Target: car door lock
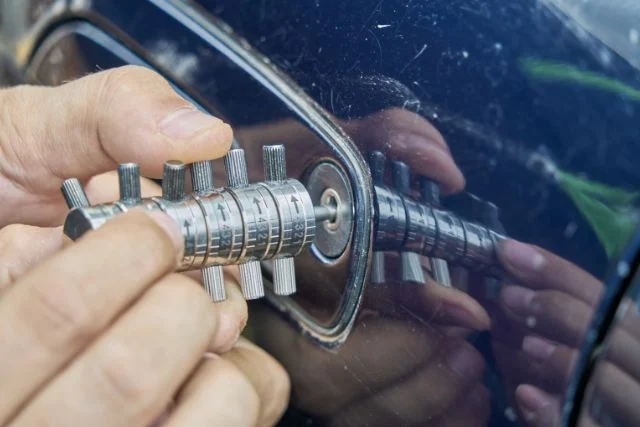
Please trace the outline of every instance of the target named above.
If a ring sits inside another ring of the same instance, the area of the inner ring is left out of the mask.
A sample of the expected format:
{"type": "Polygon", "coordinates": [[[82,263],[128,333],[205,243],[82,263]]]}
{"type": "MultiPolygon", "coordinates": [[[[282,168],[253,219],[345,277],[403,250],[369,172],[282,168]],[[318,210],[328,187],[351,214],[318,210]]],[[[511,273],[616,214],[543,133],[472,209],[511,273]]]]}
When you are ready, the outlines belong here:
{"type": "MultiPolygon", "coordinates": [[[[164,166],[161,197],[141,198],[140,167],[132,162],[118,166],[120,200],[91,207],[79,180],[72,178],[65,181],[61,189],[70,210],[64,224],[64,234],[74,241],[118,215],[133,209],[164,212],[176,221],[184,237],[184,253],[178,271],[202,270],[204,287],[215,302],[226,300],[222,266],[239,265],[242,292],[246,299],[256,299],[264,296],[261,262],[272,261],[273,291],[276,295],[293,295],[297,289],[294,258],[313,245],[316,253],[327,259],[337,258],[348,246],[354,212],[348,182],[337,167],[326,161],[318,163],[306,176],[305,183],[287,177],[284,145],[263,146],[264,182],[249,183],[244,149],[231,149],[224,159],[227,181],[225,188],[214,187],[212,161],[197,162],[188,166],[179,161],[167,161],[164,166]],[[191,177],[192,193],[186,193],[187,172],[191,177]]],[[[471,269],[489,274],[500,274],[497,264],[497,244],[505,236],[487,226],[468,221],[451,212],[438,208],[433,199],[417,200],[411,193],[408,167],[398,162],[392,164],[393,186],[388,188],[380,177],[386,165],[384,156],[377,154],[370,163],[374,177],[375,223],[371,282],[384,282],[383,256],[385,252],[398,252],[401,257],[401,277],[403,281],[424,282],[419,256],[427,256],[443,262],[457,263],[471,269]]],[[[423,187],[422,196],[429,192],[423,187]]]]}

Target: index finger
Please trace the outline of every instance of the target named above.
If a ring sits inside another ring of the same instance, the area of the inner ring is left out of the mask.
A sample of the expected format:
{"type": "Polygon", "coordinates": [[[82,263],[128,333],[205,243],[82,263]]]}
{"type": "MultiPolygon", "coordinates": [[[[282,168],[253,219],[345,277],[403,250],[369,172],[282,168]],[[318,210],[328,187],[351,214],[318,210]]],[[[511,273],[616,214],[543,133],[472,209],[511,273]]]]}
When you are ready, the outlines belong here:
{"type": "Polygon", "coordinates": [[[505,240],[499,247],[498,254],[506,270],[513,278],[517,279],[524,285],[533,289],[545,289],[562,291],[592,306],[599,301],[603,288],[601,282],[593,276],[576,265],[539,247],[512,240],[505,240]]]}
{"type": "Polygon", "coordinates": [[[0,389],[0,426],[42,385],[53,376],[84,348],[124,309],[152,284],[177,266],[177,253],[181,252],[182,238],[176,227],[159,217],[154,218],[144,212],[130,212],[119,217],[97,230],[84,236],[77,243],[47,260],[21,278],[3,297],[0,306],[0,374],[4,384],[0,389]]]}

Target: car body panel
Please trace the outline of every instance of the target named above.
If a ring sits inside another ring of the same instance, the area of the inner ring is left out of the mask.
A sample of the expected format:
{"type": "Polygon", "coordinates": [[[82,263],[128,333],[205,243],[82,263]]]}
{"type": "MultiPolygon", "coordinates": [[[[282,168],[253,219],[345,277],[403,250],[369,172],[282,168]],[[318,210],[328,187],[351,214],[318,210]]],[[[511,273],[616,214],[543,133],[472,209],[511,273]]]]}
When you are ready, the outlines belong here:
{"type": "MultiPolygon", "coordinates": [[[[321,262],[310,252],[299,259],[298,272],[306,277],[296,298],[269,297],[269,304],[252,304],[252,319],[247,334],[275,355],[288,370],[294,383],[292,406],[282,425],[376,425],[376,417],[393,419],[402,426],[429,421],[393,402],[387,382],[403,384],[427,362],[415,345],[441,328],[436,313],[422,311],[397,295],[407,284],[393,282],[393,294],[380,293],[366,281],[371,260],[374,221],[372,183],[365,157],[372,148],[381,149],[390,157],[420,163],[397,139],[400,132],[420,124],[441,133],[466,180],[465,191],[499,206],[501,225],[512,238],[537,245],[577,265],[606,286],[578,348],[582,355],[574,379],[558,393],[570,396],[564,408],[564,421],[575,421],[580,409],[570,403],[586,394],[590,403],[598,393],[587,389],[598,346],[616,326],[613,320],[626,293],[635,301],[633,274],[637,260],[634,240],[640,179],[637,117],[640,97],[638,10],[632,3],[582,2],[566,0],[523,1],[475,0],[375,0],[293,2],[284,0],[184,1],[31,1],[22,6],[3,5],[3,16],[20,16],[19,22],[1,27],[4,34],[5,85],[21,82],[56,85],[93,71],[131,63],[152,68],[164,75],[182,95],[233,125],[237,141],[248,153],[251,179],[260,180],[259,147],[266,143],[286,143],[291,176],[303,179],[309,166],[324,158],[335,162],[348,176],[353,193],[356,220],[349,251],[336,263],[321,262]],[[364,400],[371,406],[340,419],[342,409],[364,400]],[[333,399],[351,387],[354,394],[333,399]],[[379,361],[396,366],[385,371],[379,361]]],[[[492,348],[492,337],[484,331],[465,337],[484,358],[488,368],[481,382],[491,391],[491,416],[483,425],[525,425],[516,412],[508,373],[492,348]]],[[[444,197],[444,206],[473,219],[473,214],[459,197],[444,197]]],[[[439,393],[422,383],[414,393],[439,393]]],[[[386,273],[397,274],[397,263],[386,273]]],[[[613,422],[603,415],[601,425],[613,422]]]]}

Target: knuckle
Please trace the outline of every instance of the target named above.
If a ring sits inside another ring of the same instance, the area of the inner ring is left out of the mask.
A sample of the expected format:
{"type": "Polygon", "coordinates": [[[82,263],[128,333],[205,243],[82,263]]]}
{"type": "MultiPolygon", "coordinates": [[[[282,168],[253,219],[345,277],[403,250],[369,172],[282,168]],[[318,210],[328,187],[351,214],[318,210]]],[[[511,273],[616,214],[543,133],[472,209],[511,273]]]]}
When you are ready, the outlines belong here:
{"type": "Polygon", "coordinates": [[[25,238],[26,234],[30,231],[30,227],[20,224],[12,224],[0,229],[0,291],[11,284],[15,281],[15,268],[16,256],[20,257],[28,248],[27,243],[29,239],[25,238]]]}
{"type": "Polygon", "coordinates": [[[4,256],[5,255],[16,251],[25,248],[25,235],[31,231],[31,227],[23,224],[11,224],[4,227],[0,230],[0,254],[4,256]]]}
{"type": "Polygon", "coordinates": [[[105,71],[101,82],[103,93],[108,94],[116,93],[117,94],[126,94],[131,92],[138,91],[141,84],[148,85],[168,85],[167,81],[156,72],[145,67],[133,65],[124,66],[105,71]]]}
{"type": "Polygon", "coordinates": [[[215,329],[217,319],[209,297],[200,285],[194,280],[182,274],[174,273],[167,276],[149,291],[157,295],[153,296],[163,303],[169,301],[172,308],[171,312],[181,317],[184,313],[188,314],[189,323],[197,327],[202,334],[210,337],[215,329]]]}
{"type": "Polygon", "coordinates": [[[161,95],[172,92],[169,82],[156,72],[141,66],[127,65],[99,73],[99,77],[91,82],[88,88],[89,96],[96,97],[101,101],[92,104],[96,106],[88,112],[100,123],[100,119],[105,117],[105,112],[122,111],[133,114],[140,106],[140,100],[148,99],[140,96],[143,94],[161,99],[161,95]]]}
{"type": "Polygon", "coordinates": [[[248,319],[248,310],[246,300],[240,300],[236,303],[237,307],[233,310],[226,310],[218,313],[219,318],[214,340],[216,344],[215,347],[222,353],[231,350],[247,323],[248,319]]]}
{"type": "Polygon", "coordinates": [[[96,326],[91,307],[87,302],[82,290],[77,287],[60,286],[56,282],[51,283],[37,283],[30,292],[27,316],[36,332],[40,332],[42,342],[51,347],[51,352],[67,346],[76,347],[90,340],[96,326]]]}
{"type": "Polygon", "coordinates": [[[157,394],[158,373],[144,367],[137,359],[135,351],[126,345],[114,340],[107,340],[101,345],[98,355],[96,364],[97,380],[99,384],[104,384],[108,396],[115,401],[129,405],[134,404],[142,410],[152,405],[154,398],[157,394]]]}
{"type": "Polygon", "coordinates": [[[483,358],[477,350],[472,345],[465,341],[457,341],[445,344],[445,350],[442,358],[455,376],[464,383],[469,383],[482,377],[486,369],[486,364],[483,358]]]}
{"type": "Polygon", "coordinates": [[[567,300],[566,295],[561,292],[555,291],[548,291],[538,291],[534,297],[532,301],[533,307],[535,311],[543,312],[554,311],[560,308],[566,308],[567,303],[571,303],[567,300]]]}

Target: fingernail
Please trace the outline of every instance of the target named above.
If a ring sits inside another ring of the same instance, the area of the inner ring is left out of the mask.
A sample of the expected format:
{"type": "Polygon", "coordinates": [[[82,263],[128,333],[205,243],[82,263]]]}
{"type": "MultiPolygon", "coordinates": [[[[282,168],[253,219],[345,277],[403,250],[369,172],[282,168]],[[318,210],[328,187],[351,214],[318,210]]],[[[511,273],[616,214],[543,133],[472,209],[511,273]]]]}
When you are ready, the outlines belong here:
{"type": "Polygon", "coordinates": [[[500,296],[501,299],[507,307],[517,314],[526,314],[531,311],[530,306],[532,300],[535,295],[534,291],[518,286],[507,286],[502,289],[500,296]]]}
{"type": "Polygon", "coordinates": [[[527,385],[520,385],[517,390],[516,393],[518,404],[527,418],[531,419],[538,412],[543,409],[551,403],[550,401],[540,390],[533,386],[527,385]]]}
{"type": "Polygon", "coordinates": [[[162,212],[146,212],[159,226],[165,230],[165,231],[170,237],[177,251],[181,252],[184,244],[184,238],[176,222],[170,217],[166,214],[162,212]]]}
{"type": "Polygon", "coordinates": [[[188,138],[202,130],[211,127],[220,123],[220,120],[208,114],[192,108],[182,108],[171,113],[162,120],[159,125],[162,132],[166,135],[173,138],[188,138]]]}
{"type": "Polygon", "coordinates": [[[482,360],[475,350],[464,345],[454,345],[444,353],[444,362],[449,369],[454,373],[464,378],[476,375],[478,371],[483,369],[483,364],[482,360]]]}
{"type": "Polygon", "coordinates": [[[447,319],[455,323],[455,326],[459,326],[473,329],[474,330],[484,330],[489,329],[489,325],[485,324],[484,319],[480,319],[471,312],[460,306],[444,303],[442,309],[444,314],[447,319]]]}
{"type": "Polygon", "coordinates": [[[553,352],[556,348],[556,345],[546,340],[533,336],[526,336],[523,340],[522,345],[522,349],[524,353],[539,361],[545,361],[553,352]]]}
{"type": "Polygon", "coordinates": [[[539,272],[543,267],[545,263],[545,257],[531,246],[523,243],[512,240],[506,240],[502,246],[502,252],[506,262],[510,264],[512,268],[516,270],[516,273],[519,270],[525,273],[530,272],[539,272]]]}

